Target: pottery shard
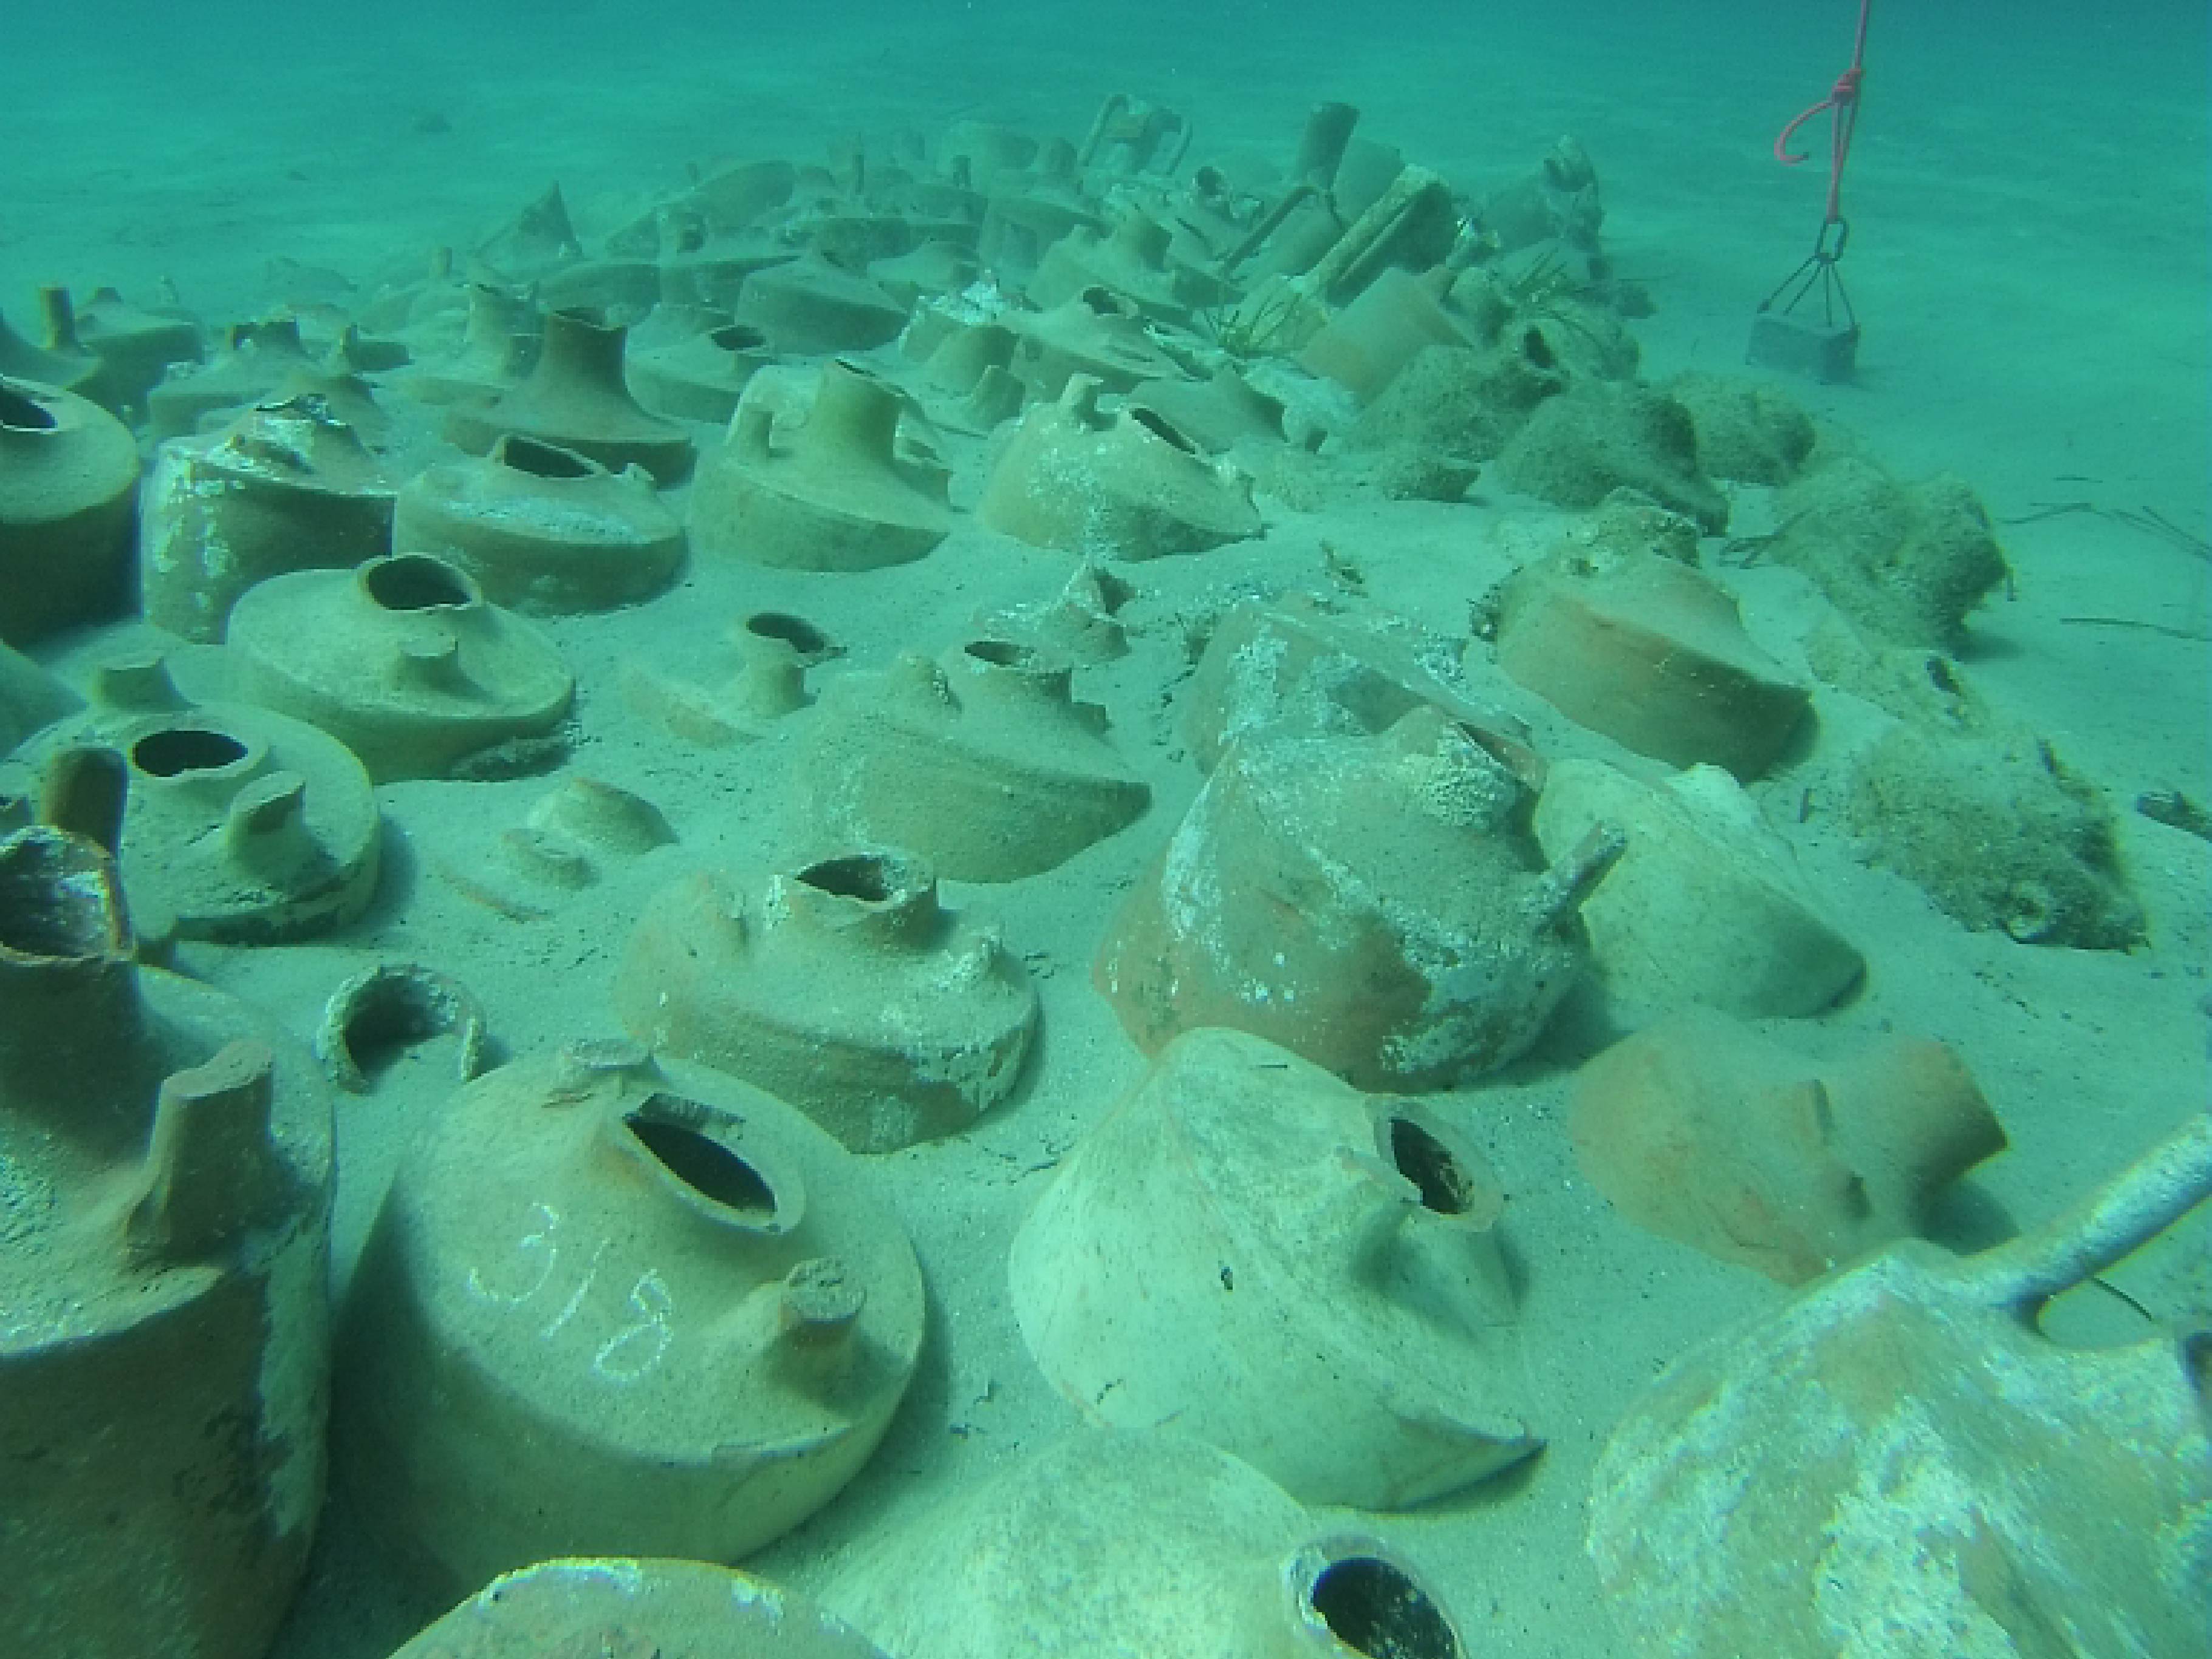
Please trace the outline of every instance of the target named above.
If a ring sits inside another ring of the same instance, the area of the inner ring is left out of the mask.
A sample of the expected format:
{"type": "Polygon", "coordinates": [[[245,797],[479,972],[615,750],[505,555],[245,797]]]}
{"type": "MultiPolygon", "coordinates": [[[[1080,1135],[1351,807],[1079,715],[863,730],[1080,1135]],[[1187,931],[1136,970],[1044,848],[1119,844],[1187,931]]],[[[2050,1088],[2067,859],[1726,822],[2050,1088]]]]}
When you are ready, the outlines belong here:
{"type": "Polygon", "coordinates": [[[1577,1073],[1569,1108],[1569,1128],[1584,1175],[1632,1221],[1717,1258],[1752,1267],[1783,1284],[1799,1284],[1920,1229],[1939,1190],[2007,1144],[2002,1126],[1960,1059],[1940,1042],[1894,1038],[1839,1062],[1817,1062],[1769,1041],[1748,1026],[1708,1011],[1680,1013],[1610,1048],[1577,1073]]]}

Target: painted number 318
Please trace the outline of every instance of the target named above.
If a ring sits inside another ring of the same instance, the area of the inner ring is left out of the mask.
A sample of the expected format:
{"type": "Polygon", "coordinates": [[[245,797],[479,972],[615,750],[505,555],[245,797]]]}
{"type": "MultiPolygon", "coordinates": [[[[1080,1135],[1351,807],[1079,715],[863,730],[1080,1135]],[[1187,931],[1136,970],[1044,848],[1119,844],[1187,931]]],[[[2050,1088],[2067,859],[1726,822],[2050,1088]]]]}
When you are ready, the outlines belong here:
{"type": "MultiPolygon", "coordinates": [[[[576,1268],[562,1273],[560,1213],[543,1202],[532,1206],[532,1227],[517,1240],[513,1271],[491,1277],[472,1266],[465,1279],[469,1295],[486,1305],[516,1311],[551,1308],[550,1296],[568,1291],[536,1331],[540,1340],[550,1343],[576,1318],[592,1287],[611,1240],[601,1238],[583,1261],[580,1276],[569,1280],[576,1268]]],[[[639,1275],[628,1292],[628,1308],[635,1318],[601,1342],[593,1352],[590,1370],[601,1380],[618,1385],[632,1384],[653,1372],[663,1361],[673,1340],[673,1298],[658,1270],[649,1268],[639,1275]]]]}

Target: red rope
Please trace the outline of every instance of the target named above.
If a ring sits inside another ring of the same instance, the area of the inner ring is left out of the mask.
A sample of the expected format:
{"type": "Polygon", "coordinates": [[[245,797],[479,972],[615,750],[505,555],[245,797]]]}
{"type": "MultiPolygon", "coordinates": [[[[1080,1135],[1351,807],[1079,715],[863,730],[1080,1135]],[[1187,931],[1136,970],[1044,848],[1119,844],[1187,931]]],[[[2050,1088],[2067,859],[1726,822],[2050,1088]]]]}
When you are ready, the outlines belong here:
{"type": "Polygon", "coordinates": [[[1850,66],[1838,77],[1827,97],[1801,112],[1784,127],[1774,143],[1774,155],[1784,166],[1798,166],[1808,159],[1808,154],[1793,151],[1790,147],[1799,130],[1824,112],[1832,112],[1830,177],[1824,226],[1841,222],[1840,191],[1856,118],[1863,76],[1863,59],[1871,0],[1861,0],[1853,58],[1850,66]]]}

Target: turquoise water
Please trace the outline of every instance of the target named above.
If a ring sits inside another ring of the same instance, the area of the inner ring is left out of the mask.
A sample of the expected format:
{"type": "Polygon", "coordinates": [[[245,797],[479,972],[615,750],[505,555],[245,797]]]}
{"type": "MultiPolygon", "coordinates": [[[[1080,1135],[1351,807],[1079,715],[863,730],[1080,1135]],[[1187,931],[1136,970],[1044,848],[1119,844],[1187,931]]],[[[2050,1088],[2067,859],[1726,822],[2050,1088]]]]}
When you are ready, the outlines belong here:
{"type": "MultiPolygon", "coordinates": [[[[822,161],[854,138],[936,142],[958,120],[1079,140],[1103,98],[1124,92],[1189,118],[1189,161],[1281,167],[1316,101],[1358,105],[1361,133],[1437,172],[1468,207],[1524,177],[1563,133],[1586,147],[1601,185],[1605,252],[1653,304],[1630,324],[1649,384],[1688,371],[1754,379],[1905,479],[1955,474],[1988,510],[2013,575],[1972,616],[1951,664],[1986,703],[2095,792],[2147,925],[2133,950],[2068,950],[1963,926],[1844,821],[1853,770],[1884,726],[1871,698],[1822,684],[1813,723],[1748,796],[1868,965],[1864,984],[1831,1011],[1761,1029],[1821,1064],[1896,1034],[1941,1039],[1968,1066],[2010,1140],[1928,1224],[1954,1247],[2033,1226],[2205,1101],[2208,845],[2136,803],[2212,800],[2206,649],[2212,626],[2212,202],[2206,174],[2210,39],[2202,6],[1876,8],[1844,201],[1852,234],[1843,269],[1864,330],[1852,384],[1826,386],[1746,367],[1753,307],[1809,250],[1820,222],[1826,128],[1808,128],[1814,162],[1787,170],[1769,152],[1781,124],[1825,94],[1849,56],[1853,8],[1140,5],[1016,9],[996,4],[798,9],[586,5],[307,12],[247,4],[146,13],[16,8],[0,18],[0,316],[33,338],[43,285],[178,306],[210,331],[289,307],[321,330],[422,279],[437,247],[468,251],[556,180],[587,247],[727,158],[822,161]]],[[[945,1141],[869,1158],[921,1260],[933,1308],[918,1374],[884,1445],[845,1494],[747,1566],[820,1594],[896,1530],[1067,1440],[1080,1421],[1026,1351],[1003,1281],[1009,1241],[1054,1167],[1144,1070],[1145,1058],[1090,980],[1100,944],[1202,785],[1186,729],[1191,656],[1229,604],[1257,593],[1318,592],[1356,618],[1409,617],[1551,757],[1640,763],[1495,672],[1470,623],[1498,580],[1549,550],[1571,519],[1513,486],[1492,455],[1463,499],[1392,501],[1349,474],[1260,472],[1264,538],[1125,566],[1132,654],[1075,675],[1152,805],[1139,821],[1052,870],[1012,882],[947,883],[946,902],[1001,930],[1039,988],[1039,1046],[1013,1098],[945,1141]]],[[[690,867],[787,871],[826,850],[806,820],[811,709],[755,743],[717,749],[674,730],[634,692],[642,670],[713,691],[732,674],[732,623],[763,611],[801,616],[843,650],[808,672],[812,690],[973,636],[978,616],[1051,599],[1073,564],[977,523],[994,448],[940,433],[954,531],[927,558],[860,574],[703,560],[645,605],[540,620],[579,688],[562,756],[508,776],[379,781],[384,866],[367,914],[333,932],[279,945],[185,943],[175,964],[307,1039],[345,976],[380,961],[434,964],[482,998],[501,1054],[529,1060],[619,1028],[607,988],[646,901],[690,867]],[[563,889],[500,861],[549,788],[581,775],[631,791],[666,817],[678,841],[563,889]]],[[[1641,1019],[1580,994],[1530,1054],[1428,1103],[1497,1169],[1530,1415],[1547,1449],[1532,1465],[1407,1515],[1351,1517],[1407,1553],[1453,1611],[1468,1652],[1522,1656],[1649,1651],[1614,1628],[1583,1537],[1597,1452],[1660,1368],[1735,1321],[1775,1318],[1789,1293],[1759,1273],[1631,1223],[1577,1162],[1567,1130],[1576,1070],[1641,1019]]],[[[372,1541],[339,1484],[276,1653],[284,1659],[368,1659],[392,1652],[446,1603],[372,1541]]],[[[388,1181],[456,1087],[449,1037],[390,1055],[370,1094],[338,1098],[336,1261],[349,1273],[388,1181]]],[[[2203,1216],[2053,1316],[2068,1340],[2118,1343],[2212,1317],[2203,1216]]],[[[1803,576],[1709,538],[1704,563],[1739,600],[1753,640],[1807,684],[1825,606],[1803,576]]],[[[125,615],[23,643],[80,690],[105,654],[151,636],[125,615]]],[[[440,421],[390,380],[396,474],[453,459],[440,421]]],[[[237,690],[221,647],[158,641],[197,696],[237,690]]],[[[1784,527],[1788,504],[1754,487],[1732,491],[1736,538],[1784,527]]],[[[1321,424],[1340,439],[1352,417],[1320,397],[1321,424]]],[[[870,360],[896,377],[913,371],[894,345],[870,360]]]]}

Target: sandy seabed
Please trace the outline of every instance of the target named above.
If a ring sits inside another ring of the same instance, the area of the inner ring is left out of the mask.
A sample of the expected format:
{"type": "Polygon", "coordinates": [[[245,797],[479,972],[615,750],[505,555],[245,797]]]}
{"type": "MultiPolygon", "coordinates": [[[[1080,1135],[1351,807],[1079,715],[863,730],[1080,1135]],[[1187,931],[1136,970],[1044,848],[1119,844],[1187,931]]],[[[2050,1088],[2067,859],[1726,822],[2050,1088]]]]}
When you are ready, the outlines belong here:
{"type": "MultiPolygon", "coordinates": [[[[75,39],[62,18],[23,21],[0,66],[10,141],[0,185],[0,307],[26,326],[37,283],[115,284],[138,298],[165,276],[210,322],[258,313],[276,258],[343,273],[363,293],[414,273],[433,244],[466,244],[557,178],[589,239],[718,155],[815,155],[836,138],[981,117],[1079,137],[1102,94],[1120,88],[1191,112],[1197,149],[1289,148],[1306,107],[1325,96],[1361,105],[1364,131],[1478,189],[1518,175],[1562,132],[1582,139],[1604,180],[1608,248],[1660,306],[1637,330],[1651,380],[1688,368],[1739,373],[1753,304],[1810,246],[1822,185],[1771,160],[1772,131],[1842,67],[1850,20],[1840,6],[1778,24],[1758,12],[1448,21],[1243,7],[1010,16],[975,9],[842,15],[814,31],[731,15],[661,20],[608,7],[339,25],[247,9],[75,39]]],[[[2123,518],[2147,508],[2203,535],[2211,444],[2203,15],[2036,16],[1995,7],[1878,17],[1847,204],[1856,228],[1846,266],[1867,332],[1856,385],[1790,389],[1905,476],[1961,474],[1998,518],[2017,583],[1975,618],[1967,666],[1994,702],[2032,726],[2119,805],[2123,855],[2151,915],[2149,943],[2129,954],[2067,952],[1966,932],[1816,822],[1795,838],[1807,872],[1869,956],[1869,984],[1809,1039],[1834,1052],[1892,1029],[1940,1036],[1972,1066],[2013,1143],[1972,1184],[2019,1221],[2044,1217],[2206,1097],[2207,845],[2124,810],[2143,790],[2208,795],[2208,560],[2123,518]]],[[[929,1277],[934,1314],[921,1375],[888,1441],[861,1479],[816,1521],[746,1565],[805,1589],[870,1536],[1075,1426],[1023,1349],[1002,1291],[1005,1244],[1049,1165],[1141,1066],[1087,979],[1105,917],[1197,786],[1160,691],[1183,667],[1177,618],[1243,585],[1319,586],[1324,542],[1357,557],[1372,600],[1453,635],[1506,564],[1490,532],[1529,505],[1480,488],[1468,507],[1351,501],[1311,514],[1270,505],[1265,540],[1142,568],[1134,654],[1082,680],[1156,794],[1145,824],[1032,881],[950,896],[996,918],[1041,977],[1044,1054],[1021,1098],[956,1139],[883,1160],[929,1277]]],[[[1439,1103],[1497,1164],[1525,1278],[1526,1380],[1548,1449],[1526,1470],[1383,1526],[1443,1587],[1477,1651],[1500,1657],[1616,1653],[1581,1541],[1583,1492],[1604,1435],[1642,1383],[1692,1340],[1781,1299],[1776,1286],[1629,1227],[1577,1175],[1559,1124],[1565,1073],[1541,1058],[1439,1103]]],[[[712,676],[729,620],[755,609],[795,610],[830,632],[858,666],[957,641],[978,611],[1052,592],[1066,564],[969,527],[918,565],[838,578],[696,565],[680,589],[640,611],[551,624],[582,688],[576,766],[659,804],[684,838],[670,860],[753,864],[785,847],[786,743],[712,755],[654,741],[611,690],[623,664],[648,655],[712,676]]],[[[187,951],[185,966],[309,1029],[331,988],[370,956],[432,961],[474,988],[513,1052],[613,1028],[604,988],[626,918],[673,863],[657,863],[528,926],[488,911],[451,879],[547,787],[544,780],[386,788],[394,866],[372,915],[338,939],[255,952],[187,951]]],[[[393,1588],[339,1510],[334,1513],[278,1659],[374,1659],[434,1613],[393,1588]]],[[[447,1085],[435,1043],[342,1106],[339,1255],[353,1251],[408,1133],[447,1085]]],[[[2212,1298],[2203,1218],[2136,1268],[2165,1310],[2212,1298]]],[[[1784,651],[1813,606],[1789,572],[1752,570],[1739,583],[1755,633],[1784,651]]]]}

